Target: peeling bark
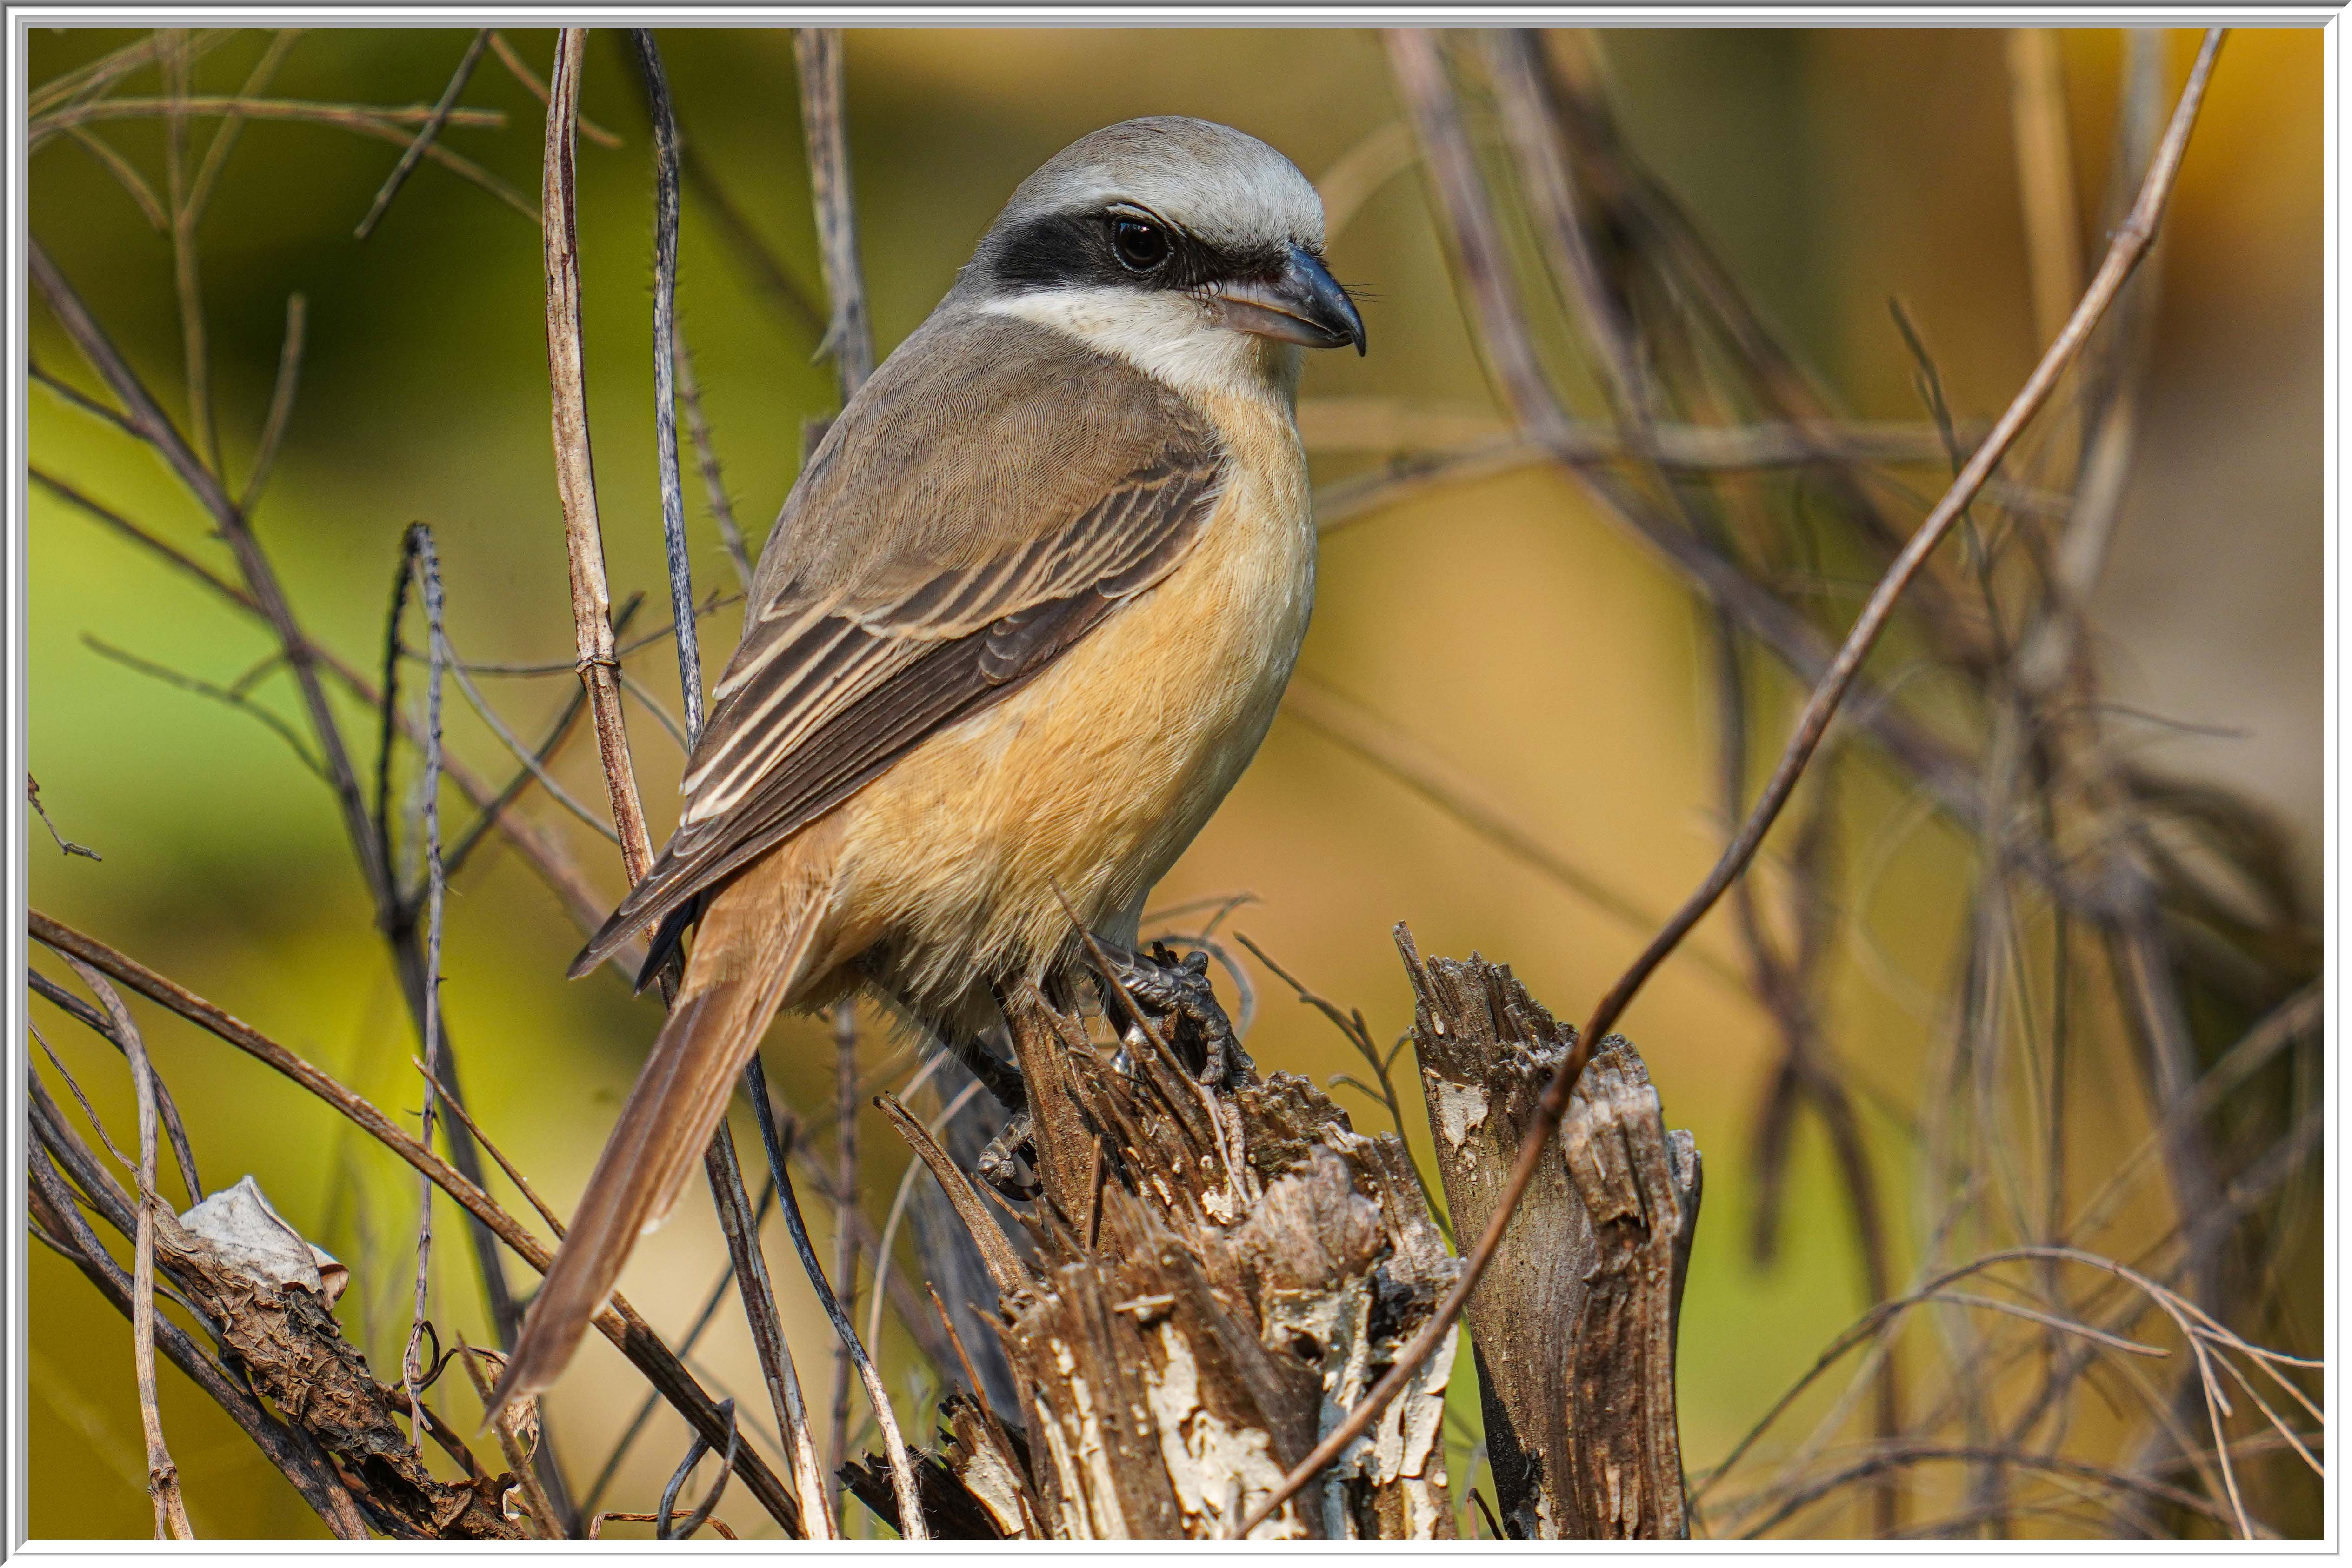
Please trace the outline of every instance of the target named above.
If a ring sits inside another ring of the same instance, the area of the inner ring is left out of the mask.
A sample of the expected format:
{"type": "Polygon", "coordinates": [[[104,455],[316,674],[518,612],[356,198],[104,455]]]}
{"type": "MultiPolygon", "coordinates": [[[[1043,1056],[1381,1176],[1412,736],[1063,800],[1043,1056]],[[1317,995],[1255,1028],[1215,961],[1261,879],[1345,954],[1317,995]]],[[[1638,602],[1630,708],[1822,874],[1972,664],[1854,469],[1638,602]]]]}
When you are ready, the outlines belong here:
{"type": "Polygon", "coordinates": [[[230,1359],[286,1418],[310,1435],[341,1469],[381,1530],[398,1538],[520,1540],[527,1534],[502,1506],[518,1479],[510,1473],[486,1474],[464,1452],[463,1444],[434,1420],[436,1438],[467,1464],[467,1481],[445,1481],[434,1477],[395,1413],[404,1408],[404,1394],[376,1381],[358,1350],[343,1338],[330,1309],[348,1272],[286,1225],[248,1177],[174,1219],[162,1214],[157,1238],[158,1260],[211,1324],[230,1359]]]}
{"type": "MultiPolygon", "coordinates": [[[[935,1534],[1041,1535],[1063,1539],[1225,1538],[1382,1373],[1457,1274],[1394,1135],[1365,1136],[1306,1078],[1278,1073],[1265,1080],[1236,1051],[1229,1081],[1206,1086],[1196,1078],[1199,1035],[1163,1017],[1111,1042],[1091,1039],[1083,1013],[1024,987],[1004,999],[1034,1127],[1027,1154],[1040,1190],[1020,1206],[997,1202],[936,1147],[919,1148],[969,1228],[995,1228],[988,1205],[1013,1214],[1034,1252],[1014,1263],[1000,1237],[978,1236],[1000,1296],[992,1316],[1018,1390],[1017,1409],[989,1411],[962,1396],[949,1405],[941,1451],[926,1465],[925,1506],[935,1534]],[[961,1494],[934,1504],[932,1468],[961,1494]]],[[[1321,1486],[1295,1500],[1257,1532],[1260,1538],[1440,1538],[1454,1533],[1439,1436],[1453,1350],[1450,1339],[1377,1427],[1351,1448],[1321,1486]]]]}
{"type": "MultiPolygon", "coordinates": [[[[1488,1454],[1504,1528],[1517,1539],[1636,1539],[1687,1535],[1674,1393],[1675,1346],[1682,1280],[1699,1206],[1699,1155],[1687,1132],[1666,1133],[1657,1095],[1632,1043],[1610,1036],[1583,1071],[1559,1137],[1560,1155],[1540,1166],[1465,1315],[1480,1383],[1488,1454]]],[[[1416,992],[1415,1047],[1454,1234],[1474,1237],[1490,1221],[1547,1080],[1575,1040],[1508,971],[1478,958],[1422,960],[1402,925],[1396,935],[1416,992]]]]}

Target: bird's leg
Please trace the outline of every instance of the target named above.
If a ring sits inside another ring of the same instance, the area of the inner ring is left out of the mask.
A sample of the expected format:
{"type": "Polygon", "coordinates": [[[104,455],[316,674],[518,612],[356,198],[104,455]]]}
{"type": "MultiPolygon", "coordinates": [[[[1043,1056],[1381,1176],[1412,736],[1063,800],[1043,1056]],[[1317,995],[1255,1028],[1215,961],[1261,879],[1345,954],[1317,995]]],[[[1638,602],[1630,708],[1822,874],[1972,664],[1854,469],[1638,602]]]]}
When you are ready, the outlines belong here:
{"type": "Polygon", "coordinates": [[[996,1056],[980,1038],[941,1032],[939,1036],[945,1049],[971,1071],[1009,1113],[1006,1124],[983,1150],[977,1163],[976,1174],[1006,1197],[1024,1200],[1035,1195],[1036,1187],[1019,1177],[1016,1162],[1033,1137],[1034,1121],[1027,1108],[1026,1088],[1017,1069],[996,1056]]]}
{"type": "MultiPolygon", "coordinates": [[[[1034,1123],[1028,1110],[1025,1084],[1016,1066],[997,1056],[982,1037],[935,1030],[935,1037],[982,1083],[1009,1114],[1006,1124],[983,1149],[976,1164],[976,1175],[1002,1195],[1019,1201],[1033,1197],[1041,1188],[1020,1176],[1016,1161],[1030,1149],[1034,1123]]],[[[998,993],[1000,1009],[1004,998],[998,993]]]]}
{"type": "Polygon", "coordinates": [[[1123,1035],[1129,1024],[1119,995],[1122,990],[1140,1007],[1160,1014],[1171,1023],[1167,1037],[1183,1061],[1192,1064],[1202,1083],[1223,1086],[1254,1072],[1254,1063],[1242,1048],[1227,1017],[1214,995],[1208,973],[1209,956],[1198,950],[1181,961],[1166,945],[1154,942],[1149,955],[1106,949],[1116,984],[1106,987],[1106,1003],[1115,1027],[1123,1035]]]}
{"type": "Polygon", "coordinates": [[[1023,1202],[1036,1196],[1043,1189],[1038,1184],[1022,1179],[1015,1162],[1031,1144],[1034,1126],[1031,1113],[1024,1110],[1014,1113],[999,1134],[983,1149],[977,1161],[976,1173],[1003,1196],[1023,1202]]]}
{"type": "Polygon", "coordinates": [[[942,1030],[934,1033],[942,1047],[973,1075],[1000,1104],[1016,1118],[1022,1118],[1027,1108],[1026,1089],[1017,1067],[995,1055],[982,1039],[942,1030]]]}

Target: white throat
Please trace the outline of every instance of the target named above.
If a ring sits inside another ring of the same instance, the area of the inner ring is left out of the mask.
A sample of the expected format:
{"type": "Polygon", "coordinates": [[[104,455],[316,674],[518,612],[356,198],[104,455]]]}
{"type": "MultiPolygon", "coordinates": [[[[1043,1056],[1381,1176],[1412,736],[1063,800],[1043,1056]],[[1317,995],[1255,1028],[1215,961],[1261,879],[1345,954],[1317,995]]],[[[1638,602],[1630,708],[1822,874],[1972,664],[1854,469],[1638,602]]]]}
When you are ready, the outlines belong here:
{"type": "Polygon", "coordinates": [[[1031,291],[987,302],[982,309],[1054,328],[1103,352],[1113,354],[1192,399],[1235,397],[1276,402],[1287,413],[1294,406],[1304,351],[1297,347],[1251,335],[1216,323],[1198,301],[1178,291],[1141,293],[1121,288],[1066,287],[1031,291]]]}

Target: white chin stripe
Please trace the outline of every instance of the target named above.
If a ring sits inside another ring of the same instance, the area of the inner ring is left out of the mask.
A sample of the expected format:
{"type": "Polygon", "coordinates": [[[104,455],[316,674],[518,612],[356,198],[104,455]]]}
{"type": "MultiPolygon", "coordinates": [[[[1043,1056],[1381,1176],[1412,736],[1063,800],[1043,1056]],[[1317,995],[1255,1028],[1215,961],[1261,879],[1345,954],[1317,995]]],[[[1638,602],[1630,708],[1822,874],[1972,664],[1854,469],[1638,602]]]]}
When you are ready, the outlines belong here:
{"type": "Polygon", "coordinates": [[[1278,394],[1295,382],[1300,350],[1217,324],[1196,299],[1178,292],[1145,292],[1117,288],[1070,287],[1034,290],[990,301],[982,308],[989,313],[1013,317],[1058,329],[1101,351],[1116,355],[1182,392],[1232,396],[1278,394]]]}

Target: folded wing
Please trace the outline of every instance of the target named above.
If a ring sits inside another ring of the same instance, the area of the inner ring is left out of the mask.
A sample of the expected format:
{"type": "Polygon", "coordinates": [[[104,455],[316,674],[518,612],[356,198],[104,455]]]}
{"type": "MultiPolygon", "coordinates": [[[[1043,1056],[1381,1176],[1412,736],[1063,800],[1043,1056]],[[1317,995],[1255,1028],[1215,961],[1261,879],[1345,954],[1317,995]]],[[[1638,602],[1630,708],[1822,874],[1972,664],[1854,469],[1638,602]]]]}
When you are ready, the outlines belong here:
{"type": "Polygon", "coordinates": [[[1013,695],[1129,600],[1163,580],[1197,544],[1224,481],[1225,455],[1206,421],[1158,382],[1045,329],[986,318],[930,323],[895,354],[829,432],[787,504],[756,575],[743,639],[714,693],[710,716],[685,772],[681,824],[649,872],[572,965],[583,975],[643,926],[685,913],[700,894],[845,800],[928,737],[1013,695]]]}

